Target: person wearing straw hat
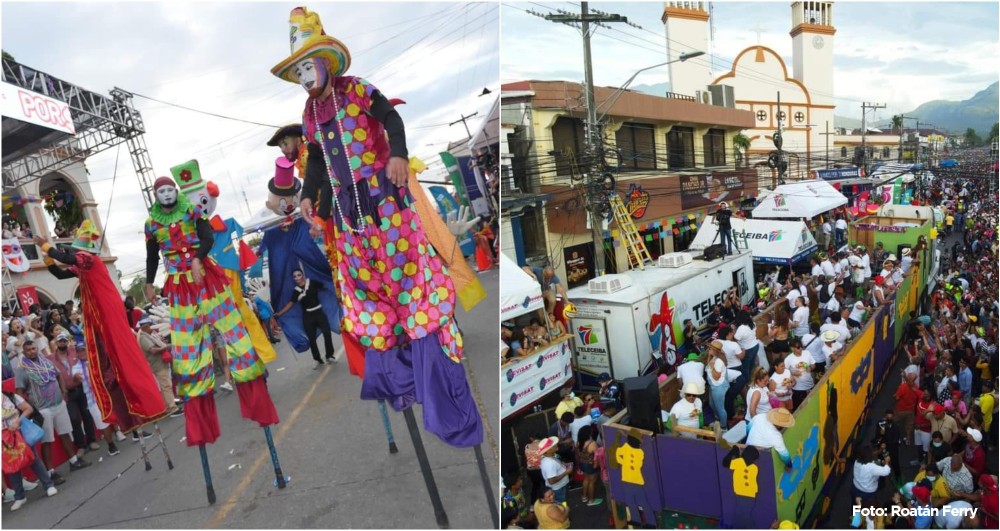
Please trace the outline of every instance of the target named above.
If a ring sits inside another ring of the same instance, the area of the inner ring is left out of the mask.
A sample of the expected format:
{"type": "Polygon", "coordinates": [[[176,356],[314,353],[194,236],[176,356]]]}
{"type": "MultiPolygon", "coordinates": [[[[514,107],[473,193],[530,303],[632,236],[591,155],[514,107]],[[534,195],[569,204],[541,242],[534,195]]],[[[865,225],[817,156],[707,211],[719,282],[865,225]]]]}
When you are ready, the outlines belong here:
{"type": "MultiPolygon", "coordinates": [[[[704,384],[699,385],[693,381],[684,385],[682,392],[682,398],[673,404],[668,415],[675,419],[677,425],[695,429],[701,428],[703,421],[703,408],[701,399],[697,397],[705,393],[704,384]]],[[[698,438],[694,433],[683,432],[679,435],[686,438],[698,438]]]]}
{"type": "Polygon", "coordinates": [[[828,329],[821,334],[823,345],[821,349],[823,360],[816,363],[816,371],[822,373],[828,367],[832,366],[841,354],[844,345],[838,341],[841,337],[841,333],[836,330],[828,329]]]}
{"type": "Polygon", "coordinates": [[[45,256],[45,261],[51,274],[60,279],[79,278],[87,357],[90,374],[97,376],[90,381],[103,423],[118,425],[123,433],[134,431],[163,417],[167,411],[152,371],[148,369],[143,355],[123,312],[116,283],[112,280],[103,260],[98,255],[103,237],[91,220],[87,219],[79,227],[70,248],[57,248],[40,234],[34,238],[45,256]],[[56,265],[57,261],[68,266],[64,269],[56,265]]]}
{"type": "Polygon", "coordinates": [[[544,439],[539,443],[538,450],[541,455],[540,468],[546,487],[552,490],[555,494],[555,500],[559,503],[566,501],[566,496],[573,468],[573,463],[564,463],[555,457],[558,447],[559,439],[555,436],[551,436],[544,439]]]}
{"type": "Polygon", "coordinates": [[[769,448],[775,450],[779,458],[785,466],[786,472],[792,469],[791,457],[784,442],[782,434],[777,428],[789,428],[795,426],[795,418],[786,408],[774,408],[763,414],[756,416],[749,421],[748,434],[746,442],[747,446],[756,446],[760,448],[769,448]]]}
{"type": "Polygon", "coordinates": [[[302,115],[308,154],[300,207],[315,236],[325,231],[340,257],[336,278],[344,312],[342,335],[352,371],[363,378],[361,398],[389,400],[396,410],[407,412],[418,399],[423,405],[424,426],[451,446],[476,447],[483,441],[483,426],[460,363],[463,355],[462,338],[454,317],[455,287],[442,259],[434,251],[412,206],[412,197],[406,186],[410,174],[403,121],[384,94],[367,80],[347,75],[352,58],[345,43],[325,33],[319,14],[299,6],[290,13],[290,54],[270,70],[276,77],[300,85],[309,95],[302,115]]]}

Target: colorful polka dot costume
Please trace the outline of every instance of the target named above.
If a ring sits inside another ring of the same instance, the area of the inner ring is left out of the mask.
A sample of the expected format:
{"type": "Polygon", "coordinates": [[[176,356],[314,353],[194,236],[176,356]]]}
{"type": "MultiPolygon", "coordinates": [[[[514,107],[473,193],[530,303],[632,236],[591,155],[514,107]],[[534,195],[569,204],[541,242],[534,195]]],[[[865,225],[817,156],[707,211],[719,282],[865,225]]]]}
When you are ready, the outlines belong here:
{"type": "Polygon", "coordinates": [[[385,399],[398,411],[409,407],[414,402],[421,402],[425,428],[453,446],[468,447],[483,442],[482,421],[470,392],[461,358],[463,353],[462,338],[454,318],[456,298],[453,282],[443,262],[428,241],[407,189],[395,186],[384,173],[391,154],[383,125],[370,115],[376,88],[360,77],[335,77],[333,96],[322,102],[311,99],[306,104],[303,122],[307,140],[321,149],[324,157],[308,157],[307,179],[321,165],[325,191],[331,191],[334,207],[327,223],[327,242],[334,242],[336,267],[334,275],[343,310],[342,333],[352,368],[363,364],[362,399],[385,399]]]}
{"type": "Polygon", "coordinates": [[[214,327],[225,340],[232,380],[236,383],[248,382],[265,374],[265,366],[258,356],[233,300],[224,271],[210,258],[203,259],[204,281],[201,286],[194,286],[190,265],[200,246],[196,230],[197,219],[206,219],[200,208],[189,203],[187,207],[167,222],[148,218],[145,228],[146,238],[157,240],[164,258],[166,277],[163,292],[170,302],[171,346],[173,374],[177,377],[176,392],[182,398],[196,397],[210,394],[215,384],[210,327],[214,327]]]}

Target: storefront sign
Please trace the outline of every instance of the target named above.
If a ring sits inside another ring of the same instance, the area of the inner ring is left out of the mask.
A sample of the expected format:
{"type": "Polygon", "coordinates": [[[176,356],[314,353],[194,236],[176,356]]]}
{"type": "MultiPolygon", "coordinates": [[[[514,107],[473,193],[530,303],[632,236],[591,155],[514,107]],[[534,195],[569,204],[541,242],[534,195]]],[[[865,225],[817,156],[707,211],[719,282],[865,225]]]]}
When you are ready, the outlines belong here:
{"type": "Polygon", "coordinates": [[[76,133],[69,105],[66,103],[8,83],[2,83],[2,115],[33,124],[61,131],[72,135],[76,133]]]}
{"type": "Polygon", "coordinates": [[[681,208],[685,210],[714,205],[722,201],[727,201],[739,198],[743,192],[744,182],[742,174],[725,174],[717,177],[710,174],[705,175],[680,175],[681,189],[681,208]]]}
{"type": "Polygon", "coordinates": [[[558,343],[550,346],[501,367],[501,418],[506,418],[561,387],[572,375],[570,340],[568,338],[558,343]]]}
{"type": "Polygon", "coordinates": [[[586,243],[564,248],[564,260],[566,272],[566,282],[568,287],[571,288],[586,284],[590,279],[594,278],[593,255],[593,244],[586,243]]]}
{"type": "Polygon", "coordinates": [[[575,335],[576,347],[577,370],[586,372],[596,375],[606,372],[611,373],[610,356],[605,320],[601,319],[590,319],[577,317],[573,319],[571,332],[575,335]]]}
{"type": "Polygon", "coordinates": [[[837,168],[839,169],[818,170],[814,172],[814,177],[818,179],[829,180],[835,180],[864,177],[864,168],[837,168]]]}
{"type": "Polygon", "coordinates": [[[634,183],[630,183],[625,205],[627,211],[633,219],[641,219],[645,213],[649,203],[649,193],[644,191],[641,186],[634,183]]]}

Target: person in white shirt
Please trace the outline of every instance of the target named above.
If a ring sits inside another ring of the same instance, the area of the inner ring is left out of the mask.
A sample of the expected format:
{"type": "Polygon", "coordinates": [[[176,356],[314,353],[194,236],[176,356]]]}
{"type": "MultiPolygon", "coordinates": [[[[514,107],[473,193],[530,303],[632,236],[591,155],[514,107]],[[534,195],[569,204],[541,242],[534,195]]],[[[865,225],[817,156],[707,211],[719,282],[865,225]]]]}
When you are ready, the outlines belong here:
{"type": "Polygon", "coordinates": [[[823,273],[827,278],[832,279],[835,277],[835,271],[832,263],[826,253],[820,253],[819,257],[821,260],[819,264],[821,268],[823,273]]]}
{"type": "Polygon", "coordinates": [[[747,446],[753,446],[766,449],[773,449],[785,466],[786,472],[792,469],[792,460],[785,444],[781,433],[777,428],[789,428],[795,426],[795,418],[786,408],[777,408],[751,419],[748,429],[749,430],[746,442],[747,446]]]}
{"type": "Polygon", "coordinates": [[[856,328],[860,328],[862,323],[865,319],[866,313],[871,310],[871,307],[867,306],[863,300],[857,300],[851,308],[850,314],[848,320],[848,326],[856,328]]]}
{"type": "Polygon", "coordinates": [[[823,372],[828,366],[832,366],[842,353],[843,348],[843,344],[837,341],[840,337],[840,333],[835,330],[828,330],[821,335],[823,343],[822,350],[823,361],[817,360],[816,367],[816,371],[823,372]]]}
{"type": "Polygon", "coordinates": [[[835,227],[835,244],[838,248],[842,246],[846,243],[846,236],[848,225],[846,221],[843,216],[838,216],[835,222],[834,229],[835,227]]]}
{"type": "MultiPolygon", "coordinates": [[[[704,393],[704,388],[691,383],[685,385],[683,389],[683,398],[675,403],[668,414],[675,417],[677,425],[696,429],[701,427],[702,403],[698,396],[704,393]]],[[[698,437],[694,434],[685,432],[680,434],[683,437],[693,439],[698,437]]]]}
{"type": "Polygon", "coordinates": [[[789,409],[793,408],[792,397],[792,390],[795,380],[791,373],[788,369],[783,358],[779,358],[774,361],[773,372],[770,378],[770,382],[769,386],[772,391],[772,394],[780,404],[780,406],[789,409]]]}
{"type": "Polygon", "coordinates": [[[756,367],[753,371],[747,393],[746,397],[747,413],[748,418],[753,418],[758,415],[767,413],[771,409],[770,398],[770,380],[766,371],[760,367],[756,367]]]}
{"type": "Polygon", "coordinates": [[[735,328],[733,338],[744,352],[744,356],[742,362],[741,373],[745,380],[749,378],[752,369],[757,362],[757,356],[760,344],[758,341],[755,330],[755,325],[752,318],[747,311],[740,310],[737,314],[733,324],[735,328]]]}
{"type": "Polygon", "coordinates": [[[552,436],[542,440],[539,444],[539,453],[543,456],[540,461],[540,470],[545,481],[546,487],[552,489],[556,496],[556,501],[560,503],[566,500],[567,489],[572,471],[572,463],[565,465],[555,457],[558,445],[558,437],[552,436]]]}
{"type": "Polygon", "coordinates": [[[726,356],[722,349],[722,341],[715,340],[708,347],[708,360],[706,370],[707,379],[710,386],[711,406],[723,429],[728,429],[728,414],[725,405],[726,395],[730,386],[726,356]]]}
{"type": "MultiPolygon", "coordinates": [[[[934,523],[938,529],[957,529],[964,527],[970,529],[977,528],[976,522],[978,522],[977,516],[974,516],[974,509],[972,504],[964,500],[955,500],[948,503],[941,507],[939,512],[934,517],[934,523]]],[[[979,508],[980,513],[985,509],[979,508]]]]}
{"type": "Polygon", "coordinates": [[[908,273],[912,266],[913,260],[911,249],[906,248],[902,250],[901,259],[900,270],[901,274],[905,276],[908,273]]]}
{"type": "Polygon", "coordinates": [[[739,369],[745,356],[745,352],[739,346],[739,344],[732,340],[734,332],[729,326],[721,328],[719,336],[721,338],[717,340],[721,345],[721,349],[725,356],[727,364],[727,368],[732,369],[739,369]]]}
{"type": "Polygon", "coordinates": [[[901,269],[898,265],[894,265],[892,271],[891,276],[893,283],[897,288],[902,283],[903,279],[903,273],[901,269]]]}
{"type": "Polygon", "coordinates": [[[795,338],[791,340],[790,346],[792,351],[785,359],[785,364],[791,372],[795,380],[792,389],[793,406],[797,408],[799,404],[803,401],[815,384],[813,379],[812,372],[815,365],[815,361],[809,352],[804,351],[801,338],[795,338]]]}
{"type": "Polygon", "coordinates": [[[825,248],[829,247],[832,241],[833,228],[831,224],[828,219],[824,221],[821,228],[822,232],[823,240],[821,244],[822,247],[825,248]]]}
{"type": "Polygon", "coordinates": [[[797,307],[796,301],[802,297],[802,292],[798,289],[797,285],[792,284],[794,287],[788,291],[785,295],[789,305],[790,312],[794,312],[797,307]]]}
{"type": "Polygon", "coordinates": [[[809,309],[805,306],[805,302],[804,298],[800,297],[796,299],[796,307],[791,319],[794,332],[797,336],[801,336],[808,332],[809,328],[809,309]]]}
{"type": "Polygon", "coordinates": [[[846,343],[850,338],[850,331],[839,312],[831,315],[827,322],[820,327],[820,333],[824,333],[831,330],[838,332],[840,343],[846,343]]]}
{"type": "Polygon", "coordinates": [[[866,444],[859,449],[858,457],[854,463],[852,497],[861,499],[861,506],[866,507],[875,502],[875,495],[878,490],[878,478],[888,476],[891,472],[888,456],[885,464],[881,465],[875,462],[873,458],[875,452],[871,446],[866,444]]]}
{"type": "Polygon", "coordinates": [[[817,277],[823,274],[817,258],[815,257],[810,258],[811,270],[811,274],[813,277],[817,277]]]}
{"type": "Polygon", "coordinates": [[[685,362],[677,367],[677,376],[681,382],[681,388],[685,387],[688,383],[693,383],[703,388],[705,387],[705,364],[700,361],[699,353],[693,352],[686,356],[685,362]]]}
{"type": "Polygon", "coordinates": [[[852,283],[856,286],[862,285],[865,279],[865,275],[862,258],[859,256],[859,252],[855,250],[847,257],[849,276],[852,283]]]}
{"type": "Polygon", "coordinates": [[[872,277],[871,261],[872,262],[870,254],[865,246],[859,246],[862,265],[864,269],[864,274],[866,280],[872,277]]]}

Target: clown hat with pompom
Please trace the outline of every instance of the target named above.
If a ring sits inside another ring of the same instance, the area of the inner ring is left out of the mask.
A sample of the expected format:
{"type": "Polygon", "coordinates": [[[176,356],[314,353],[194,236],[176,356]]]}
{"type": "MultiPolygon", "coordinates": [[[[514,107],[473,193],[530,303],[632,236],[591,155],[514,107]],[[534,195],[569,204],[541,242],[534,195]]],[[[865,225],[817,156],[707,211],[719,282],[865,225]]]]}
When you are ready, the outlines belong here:
{"type": "Polygon", "coordinates": [[[90,219],[85,219],[76,232],[71,247],[81,250],[93,253],[97,252],[96,242],[101,236],[100,232],[90,219]]]}
{"type": "Polygon", "coordinates": [[[319,15],[303,7],[297,7],[290,13],[290,42],[291,54],[271,69],[272,74],[291,83],[298,83],[298,78],[294,70],[295,65],[308,58],[322,58],[330,61],[330,74],[335,77],[344,75],[350,66],[351,60],[350,54],[347,48],[341,41],[325,34],[319,15]]]}

